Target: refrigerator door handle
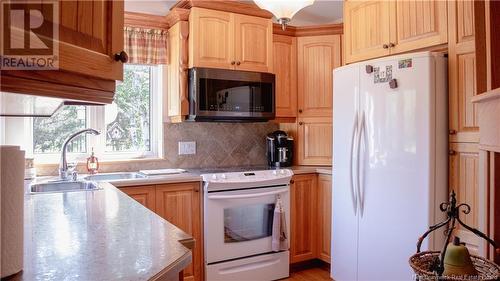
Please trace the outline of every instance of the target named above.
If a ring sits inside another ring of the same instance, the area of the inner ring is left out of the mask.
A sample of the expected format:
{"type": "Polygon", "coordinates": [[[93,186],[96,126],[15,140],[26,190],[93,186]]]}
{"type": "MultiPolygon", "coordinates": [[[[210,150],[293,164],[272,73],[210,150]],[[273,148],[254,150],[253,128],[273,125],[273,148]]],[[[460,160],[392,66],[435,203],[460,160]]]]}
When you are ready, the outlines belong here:
{"type": "Polygon", "coordinates": [[[361,161],[360,156],[361,144],[362,136],[364,132],[365,122],[365,114],[363,111],[361,115],[361,120],[359,128],[359,132],[357,136],[357,146],[356,157],[357,161],[356,168],[356,174],[357,200],[358,198],[359,209],[361,217],[363,216],[364,206],[364,199],[362,195],[361,187],[360,170],[360,163],[361,161]]]}
{"type": "Polygon", "coordinates": [[[351,195],[352,202],[354,214],[357,215],[357,204],[358,200],[355,187],[354,186],[353,161],[354,163],[354,153],[357,136],[358,130],[358,113],[356,113],[353,124],[352,134],[351,141],[350,160],[349,165],[350,176],[349,179],[351,195]]]}

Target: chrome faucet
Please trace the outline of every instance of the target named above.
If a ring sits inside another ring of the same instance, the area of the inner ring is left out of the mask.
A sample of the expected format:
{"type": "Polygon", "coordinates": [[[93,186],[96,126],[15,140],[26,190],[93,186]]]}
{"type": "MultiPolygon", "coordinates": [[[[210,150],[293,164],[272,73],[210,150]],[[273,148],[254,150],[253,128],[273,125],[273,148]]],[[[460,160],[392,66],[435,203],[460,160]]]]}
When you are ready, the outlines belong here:
{"type": "Polygon", "coordinates": [[[60,164],[59,165],[59,175],[61,180],[68,180],[69,177],[73,174],[73,179],[75,179],[75,175],[74,177],[73,171],[76,167],[75,166],[69,167],[67,161],[66,157],[67,149],[68,144],[76,137],[83,133],[88,134],[98,135],[101,133],[100,132],[94,129],[88,128],[89,129],[84,129],[77,132],[76,132],[68,137],[65,141],[62,147],[60,164]]]}

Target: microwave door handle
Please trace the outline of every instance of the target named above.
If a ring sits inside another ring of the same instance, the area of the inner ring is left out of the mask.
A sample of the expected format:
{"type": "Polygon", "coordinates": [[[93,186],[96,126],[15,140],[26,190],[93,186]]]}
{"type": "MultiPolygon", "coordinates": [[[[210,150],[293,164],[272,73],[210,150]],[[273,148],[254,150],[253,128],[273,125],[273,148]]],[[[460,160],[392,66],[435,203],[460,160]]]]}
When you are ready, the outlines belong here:
{"type": "Polygon", "coordinates": [[[220,200],[233,199],[240,199],[253,198],[267,196],[271,195],[275,195],[289,191],[289,188],[283,188],[274,191],[258,193],[245,194],[235,195],[208,195],[208,199],[220,200]]]}

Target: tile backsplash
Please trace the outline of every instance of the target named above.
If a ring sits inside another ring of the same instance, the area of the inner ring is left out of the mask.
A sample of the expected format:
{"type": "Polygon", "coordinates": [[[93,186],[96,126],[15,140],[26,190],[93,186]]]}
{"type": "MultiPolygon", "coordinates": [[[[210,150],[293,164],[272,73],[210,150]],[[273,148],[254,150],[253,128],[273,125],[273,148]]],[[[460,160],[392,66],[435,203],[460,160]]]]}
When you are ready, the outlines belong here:
{"type": "MultiPolygon", "coordinates": [[[[196,122],[184,122],[175,124],[164,123],[164,154],[162,159],[131,161],[108,162],[100,164],[99,172],[137,171],[144,169],[179,168],[215,168],[236,166],[267,165],[265,135],[278,129],[278,125],[274,123],[218,123],[196,122]],[[179,155],[179,142],[196,142],[195,154],[179,155]]],[[[37,175],[57,175],[58,165],[37,165],[37,175]]],[[[86,173],[85,164],[81,161],[78,166],[78,172],[86,173]]]]}
{"type": "Polygon", "coordinates": [[[266,165],[266,146],[265,135],[278,129],[278,125],[273,123],[213,123],[191,122],[185,122],[176,124],[164,124],[164,158],[170,167],[189,168],[211,168],[236,166],[259,165],[266,165]],[[196,154],[178,155],[178,142],[188,142],[192,141],[196,142],[196,154]]]}

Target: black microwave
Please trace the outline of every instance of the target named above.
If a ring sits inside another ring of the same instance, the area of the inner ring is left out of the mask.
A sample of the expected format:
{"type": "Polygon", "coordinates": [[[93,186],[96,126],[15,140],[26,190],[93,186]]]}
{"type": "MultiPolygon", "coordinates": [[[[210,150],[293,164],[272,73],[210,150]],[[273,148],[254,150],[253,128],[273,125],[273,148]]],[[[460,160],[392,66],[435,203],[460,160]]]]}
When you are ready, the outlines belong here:
{"type": "Polygon", "coordinates": [[[188,120],[195,121],[208,121],[251,122],[266,121],[275,118],[275,74],[265,73],[205,68],[191,68],[189,71],[189,115],[188,120]]]}

